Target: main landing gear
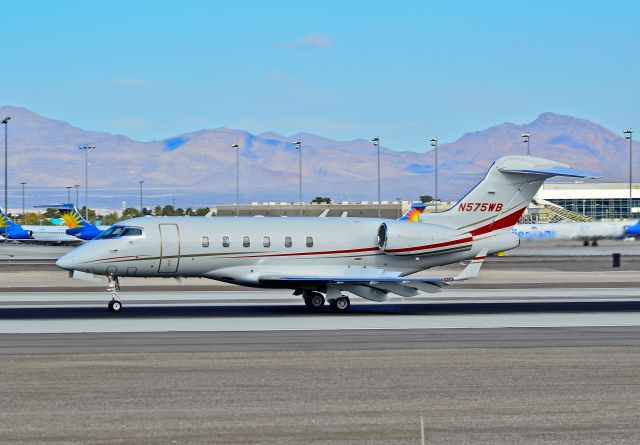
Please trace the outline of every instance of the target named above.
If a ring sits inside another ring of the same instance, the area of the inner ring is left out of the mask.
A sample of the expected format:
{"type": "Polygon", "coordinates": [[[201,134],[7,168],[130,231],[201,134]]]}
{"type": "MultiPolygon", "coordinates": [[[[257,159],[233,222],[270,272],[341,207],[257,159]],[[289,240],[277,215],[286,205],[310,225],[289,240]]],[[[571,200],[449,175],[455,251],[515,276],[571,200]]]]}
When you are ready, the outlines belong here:
{"type": "MultiPolygon", "coordinates": [[[[303,291],[302,293],[305,304],[308,309],[313,312],[318,312],[323,309],[325,302],[325,298],[320,292],[310,291],[303,291]]],[[[341,295],[339,297],[328,302],[332,311],[336,313],[342,313],[347,312],[350,308],[350,300],[347,296],[341,295]]]]}
{"type": "Polygon", "coordinates": [[[111,300],[108,304],[108,310],[113,313],[119,312],[122,308],[122,304],[120,300],[119,295],[120,287],[118,277],[110,275],[108,277],[109,283],[107,289],[111,296],[111,300]]]}

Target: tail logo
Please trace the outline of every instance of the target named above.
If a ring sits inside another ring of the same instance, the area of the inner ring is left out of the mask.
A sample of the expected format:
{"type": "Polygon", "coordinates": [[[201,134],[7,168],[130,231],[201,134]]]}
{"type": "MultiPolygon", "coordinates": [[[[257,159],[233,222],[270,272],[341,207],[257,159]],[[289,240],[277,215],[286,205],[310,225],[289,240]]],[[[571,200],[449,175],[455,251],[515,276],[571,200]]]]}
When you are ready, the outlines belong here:
{"type": "Polygon", "coordinates": [[[424,213],[425,209],[426,209],[426,205],[421,203],[413,203],[410,208],[403,216],[399,218],[400,221],[417,222],[419,221],[419,216],[424,213]]]}
{"type": "Polygon", "coordinates": [[[59,209],[62,218],[67,226],[72,229],[79,228],[83,227],[83,220],[81,216],[73,209],[59,209]]]}

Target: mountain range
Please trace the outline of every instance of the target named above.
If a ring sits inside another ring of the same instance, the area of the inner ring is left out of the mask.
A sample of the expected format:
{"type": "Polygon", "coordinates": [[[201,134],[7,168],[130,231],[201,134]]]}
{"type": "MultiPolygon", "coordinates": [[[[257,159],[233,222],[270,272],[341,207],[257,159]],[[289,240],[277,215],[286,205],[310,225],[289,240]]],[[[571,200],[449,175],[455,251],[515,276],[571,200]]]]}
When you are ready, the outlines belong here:
{"type": "MultiPolygon", "coordinates": [[[[236,154],[232,144],[240,145],[241,201],[296,201],[298,194],[298,154],[293,141],[302,140],[304,200],[309,200],[316,196],[328,196],[336,200],[373,200],[377,192],[377,155],[369,140],[338,141],[307,133],[285,136],[275,133],[252,134],[246,131],[223,128],[201,130],[162,140],[145,142],[132,140],[126,136],[80,129],[65,122],[44,117],[25,108],[5,106],[0,108],[0,116],[11,116],[9,127],[9,184],[11,191],[10,207],[15,207],[21,181],[27,182],[30,201],[58,202],[66,199],[66,186],[84,183],[84,157],[77,146],[88,144],[97,146],[90,154],[90,201],[93,206],[116,207],[124,200],[136,206],[138,180],[145,180],[145,205],[168,204],[176,196],[176,205],[184,207],[226,203],[235,201],[236,154]]],[[[492,162],[500,156],[525,153],[526,149],[521,140],[521,133],[530,132],[531,154],[568,163],[573,167],[603,173],[602,182],[628,181],[628,144],[622,136],[588,120],[546,112],[527,124],[504,123],[481,131],[467,133],[454,142],[438,145],[439,193],[442,200],[456,200],[480,179],[492,162]]],[[[395,151],[383,146],[380,151],[383,199],[414,199],[423,194],[434,194],[434,152],[395,151]]]]}

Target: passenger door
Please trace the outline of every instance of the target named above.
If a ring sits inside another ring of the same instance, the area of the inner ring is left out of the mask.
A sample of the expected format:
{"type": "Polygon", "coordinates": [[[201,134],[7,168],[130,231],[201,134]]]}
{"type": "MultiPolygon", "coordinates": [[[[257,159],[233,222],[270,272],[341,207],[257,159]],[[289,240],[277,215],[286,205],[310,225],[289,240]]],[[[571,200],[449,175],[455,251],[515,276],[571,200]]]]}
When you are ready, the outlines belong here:
{"type": "Polygon", "coordinates": [[[164,274],[173,274],[177,272],[180,256],[180,238],[178,226],[175,224],[159,224],[161,245],[160,256],[160,260],[158,268],[158,272],[164,274]]]}

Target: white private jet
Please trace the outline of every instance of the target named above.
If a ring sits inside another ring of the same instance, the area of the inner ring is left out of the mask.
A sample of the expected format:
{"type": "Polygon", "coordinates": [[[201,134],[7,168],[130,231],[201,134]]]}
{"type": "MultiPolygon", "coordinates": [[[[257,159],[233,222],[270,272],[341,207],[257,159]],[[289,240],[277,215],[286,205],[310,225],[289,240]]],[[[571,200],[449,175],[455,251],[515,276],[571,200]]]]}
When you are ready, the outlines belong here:
{"type": "Polygon", "coordinates": [[[403,221],[366,218],[146,217],[122,221],[92,240],[61,257],[56,264],[77,278],[88,278],[95,274],[108,276],[111,298],[108,308],[113,312],[121,311],[118,277],[202,277],[251,287],[293,289],[311,310],[319,310],[327,300],[334,311],[340,312],[349,310],[350,301],[345,292],[373,301],[386,301],[391,293],[406,297],[441,291],[448,283],[475,277],[486,254],[517,248],[520,239],[511,230],[545,179],[553,176],[592,177],[589,173],[569,169],[568,165],[549,160],[527,156],[508,156],[495,161],[484,179],[450,210],[430,215],[428,222],[409,224],[403,221]],[[457,277],[408,277],[408,275],[433,267],[466,260],[472,261],[457,277]]]}

